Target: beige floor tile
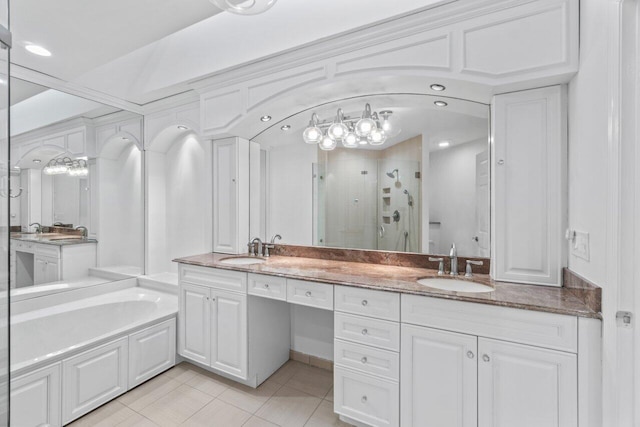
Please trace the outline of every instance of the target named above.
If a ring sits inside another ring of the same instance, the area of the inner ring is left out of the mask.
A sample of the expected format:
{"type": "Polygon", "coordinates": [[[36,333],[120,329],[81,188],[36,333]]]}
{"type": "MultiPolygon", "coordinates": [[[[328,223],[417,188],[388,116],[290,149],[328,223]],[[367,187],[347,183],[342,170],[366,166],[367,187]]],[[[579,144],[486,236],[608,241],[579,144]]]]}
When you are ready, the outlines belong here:
{"type": "Polygon", "coordinates": [[[284,427],[302,427],[312,415],[320,403],[321,399],[292,388],[285,386],[279,390],[254,414],[259,417],[284,427]]]}
{"type": "Polygon", "coordinates": [[[185,383],[195,376],[198,371],[203,371],[199,368],[186,362],[183,362],[167,371],[162,375],[168,376],[179,382],[185,383]]]}
{"type": "Polygon", "coordinates": [[[308,366],[298,369],[297,371],[284,385],[320,398],[323,398],[331,388],[333,384],[333,373],[323,369],[308,366]]]}
{"type": "Polygon", "coordinates": [[[279,426],[270,422],[255,416],[253,416],[242,426],[245,427],[279,427],[279,426]]]}
{"type": "Polygon", "coordinates": [[[140,413],[152,421],[161,426],[176,426],[182,423],[192,416],[215,398],[186,385],[181,385],[159,399],[142,409],[140,413]]]}
{"type": "Polygon", "coordinates": [[[73,422],[70,426],[77,427],[92,427],[96,426],[109,427],[115,426],[136,414],[134,411],[118,401],[112,401],[104,405],[73,422]]]}
{"type": "Polygon", "coordinates": [[[336,413],[333,412],[333,403],[323,400],[318,407],[311,417],[304,426],[307,427],[347,427],[351,426],[351,425],[341,421],[336,413]]]}
{"type": "Polygon", "coordinates": [[[164,374],[154,378],[139,386],[118,398],[118,401],[126,405],[135,411],[139,411],[180,386],[181,383],[164,374]]]}
{"type": "Polygon", "coordinates": [[[330,402],[333,402],[334,400],[333,394],[334,392],[333,385],[325,396],[324,399],[330,402]]]}
{"type": "Polygon", "coordinates": [[[228,389],[218,396],[218,399],[235,406],[247,412],[255,413],[282,385],[270,379],[262,384],[256,389],[242,385],[230,385],[228,389]]]}
{"type": "Polygon", "coordinates": [[[181,426],[190,427],[240,427],[251,418],[251,414],[224,402],[216,399],[208,404],[185,422],[181,426]]]}
{"type": "Polygon", "coordinates": [[[305,366],[304,364],[291,360],[289,360],[269,378],[269,379],[284,385],[301,367],[305,366]]]}
{"type": "Polygon", "coordinates": [[[184,384],[186,384],[201,391],[214,397],[218,396],[228,388],[226,380],[214,374],[206,375],[202,373],[196,373],[194,377],[189,380],[184,384]]]}
{"type": "Polygon", "coordinates": [[[117,425],[116,427],[158,427],[158,425],[147,418],[143,416],[136,412],[134,415],[123,422],[117,425]]]}

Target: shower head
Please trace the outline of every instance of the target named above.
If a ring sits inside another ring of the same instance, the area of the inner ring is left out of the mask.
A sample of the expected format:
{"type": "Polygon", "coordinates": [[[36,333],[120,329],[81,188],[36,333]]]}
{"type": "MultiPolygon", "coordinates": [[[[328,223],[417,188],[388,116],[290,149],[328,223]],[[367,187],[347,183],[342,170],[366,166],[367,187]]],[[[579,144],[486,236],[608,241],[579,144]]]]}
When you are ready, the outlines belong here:
{"type": "Polygon", "coordinates": [[[391,178],[395,178],[397,177],[393,174],[396,174],[400,171],[397,169],[392,170],[394,171],[388,172],[387,171],[386,175],[391,178]]]}

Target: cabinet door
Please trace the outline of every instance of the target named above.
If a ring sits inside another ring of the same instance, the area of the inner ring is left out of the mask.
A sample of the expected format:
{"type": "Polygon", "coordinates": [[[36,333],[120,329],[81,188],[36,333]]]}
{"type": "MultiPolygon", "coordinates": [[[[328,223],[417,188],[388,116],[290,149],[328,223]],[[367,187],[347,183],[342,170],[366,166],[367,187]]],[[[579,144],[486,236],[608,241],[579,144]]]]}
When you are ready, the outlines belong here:
{"type": "Polygon", "coordinates": [[[57,258],[36,255],[34,259],[34,284],[37,285],[52,282],[59,280],[59,262],[57,258]]]}
{"type": "Polygon", "coordinates": [[[577,360],[575,354],[487,339],[479,338],[478,351],[479,356],[478,367],[479,427],[577,427],[577,360]]]}
{"type": "Polygon", "coordinates": [[[212,290],[211,337],[211,366],[225,372],[243,379],[247,377],[248,344],[247,329],[247,295],[212,290]]]}
{"type": "Polygon", "coordinates": [[[60,404],[60,363],[33,372],[11,380],[11,426],[33,426],[48,425],[52,427],[61,426],[60,404]]]}
{"type": "Polygon", "coordinates": [[[211,335],[210,322],[210,289],[206,287],[181,282],[180,287],[179,301],[180,305],[179,310],[179,354],[184,357],[206,365],[210,364],[210,339],[211,335]]]}
{"type": "Polygon", "coordinates": [[[128,385],[130,389],[138,385],[175,365],[176,341],[176,334],[175,319],[171,319],[136,333],[129,336],[129,378],[128,385]]]}
{"type": "Polygon", "coordinates": [[[493,103],[494,133],[493,171],[494,199],[492,217],[493,221],[492,232],[494,277],[499,280],[561,286],[562,267],[565,263],[567,243],[564,239],[566,211],[566,181],[567,159],[566,136],[566,104],[564,90],[560,85],[545,88],[516,92],[496,96],[493,103]]]}
{"type": "Polygon", "coordinates": [[[60,280],[59,273],[59,262],[57,258],[46,257],[45,260],[45,283],[53,282],[60,280]]]}
{"type": "Polygon", "coordinates": [[[118,340],[62,361],[63,385],[62,391],[63,423],[68,423],[98,407],[127,391],[128,354],[127,349],[129,340],[125,337],[118,340]]]}
{"type": "Polygon", "coordinates": [[[401,369],[401,424],[406,427],[418,426],[425,427],[477,427],[477,337],[468,335],[403,324],[402,328],[401,369]]]}

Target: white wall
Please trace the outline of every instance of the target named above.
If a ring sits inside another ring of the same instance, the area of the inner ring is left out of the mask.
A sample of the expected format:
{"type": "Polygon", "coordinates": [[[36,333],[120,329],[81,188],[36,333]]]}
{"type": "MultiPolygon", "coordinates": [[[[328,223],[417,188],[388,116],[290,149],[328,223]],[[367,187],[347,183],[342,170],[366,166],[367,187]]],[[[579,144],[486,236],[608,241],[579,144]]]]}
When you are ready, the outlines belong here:
{"type": "Polygon", "coordinates": [[[290,304],[291,324],[291,349],[306,354],[322,358],[328,360],[333,360],[334,321],[333,312],[310,307],[290,304]]]}
{"type": "Polygon", "coordinates": [[[426,184],[429,188],[429,205],[430,209],[429,218],[431,222],[440,222],[438,238],[440,245],[433,249],[440,254],[448,254],[451,244],[455,242],[459,255],[475,256],[478,250],[477,245],[471,238],[477,234],[475,205],[476,199],[476,155],[488,149],[486,139],[478,140],[444,149],[432,151],[430,155],[429,175],[426,184]],[[461,206],[473,206],[473,208],[461,209],[461,206]]]}
{"type": "Polygon", "coordinates": [[[312,197],[312,186],[313,182],[312,165],[318,161],[317,146],[302,143],[272,148],[269,152],[269,174],[268,223],[267,236],[282,234],[282,244],[312,245],[313,234],[312,229],[313,206],[312,197]]]}

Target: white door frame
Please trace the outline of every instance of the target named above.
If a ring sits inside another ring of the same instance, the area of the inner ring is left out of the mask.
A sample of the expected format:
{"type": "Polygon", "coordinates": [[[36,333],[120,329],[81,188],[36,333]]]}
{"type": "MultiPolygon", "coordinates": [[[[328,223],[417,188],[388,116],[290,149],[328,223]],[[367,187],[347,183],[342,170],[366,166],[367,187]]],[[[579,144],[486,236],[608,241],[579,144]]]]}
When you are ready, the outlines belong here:
{"type": "Polygon", "coordinates": [[[636,319],[640,312],[640,291],[634,289],[640,281],[640,171],[639,119],[640,107],[640,79],[637,74],[640,69],[640,43],[638,39],[640,28],[640,0],[609,0],[608,26],[609,34],[608,44],[609,52],[608,62],[609,86],[607,183],[608,195],[607,221],[606,280],[603,298],[603,426],[640,426],[640,324],[636,319]],[[634,314],[633,325],[629,328],[617,327],[616,316],[617,311],[630,311],[634,314]]]}

